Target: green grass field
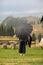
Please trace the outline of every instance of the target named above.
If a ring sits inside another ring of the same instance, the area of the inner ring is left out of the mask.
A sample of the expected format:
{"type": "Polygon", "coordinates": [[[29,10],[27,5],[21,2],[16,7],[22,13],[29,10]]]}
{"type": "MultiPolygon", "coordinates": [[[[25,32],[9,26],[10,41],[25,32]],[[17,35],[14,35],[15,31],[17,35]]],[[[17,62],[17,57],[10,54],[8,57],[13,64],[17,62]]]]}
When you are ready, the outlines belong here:
{"type": "Polygon", "coordinates": [[[26,52],[25,56],[20,56],[18,52],[18,48],[14,49],[9,48],[7,49],[0,48],[0,65],[43,65],[43,49],[39,48],[40,47],[28,48],[27,46],[26,51],[26,52]]]}

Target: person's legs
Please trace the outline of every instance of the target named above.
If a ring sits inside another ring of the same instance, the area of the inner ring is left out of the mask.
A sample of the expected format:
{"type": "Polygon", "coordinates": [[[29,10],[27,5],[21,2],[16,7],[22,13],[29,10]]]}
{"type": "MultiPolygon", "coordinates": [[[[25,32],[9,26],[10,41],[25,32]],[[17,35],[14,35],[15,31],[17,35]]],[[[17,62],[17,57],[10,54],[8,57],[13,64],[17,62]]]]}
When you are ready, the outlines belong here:
{"type": "Polygon", "coordinates": [[[30,48],[31,46],[31,44],[32,38],[30,34],[28,37],[28,44],[30,48]]]}
{"type": "Polygon", "coordinates": [[[31,47],[31,42],[28,42],[28,47],[31,47]]]}
{"type": "Polygon", "coordinates": [[[24,40],[20,42],[20,44],[19,51],[20,55],[25,55],[26,49],[26,44],[24,40]]]}

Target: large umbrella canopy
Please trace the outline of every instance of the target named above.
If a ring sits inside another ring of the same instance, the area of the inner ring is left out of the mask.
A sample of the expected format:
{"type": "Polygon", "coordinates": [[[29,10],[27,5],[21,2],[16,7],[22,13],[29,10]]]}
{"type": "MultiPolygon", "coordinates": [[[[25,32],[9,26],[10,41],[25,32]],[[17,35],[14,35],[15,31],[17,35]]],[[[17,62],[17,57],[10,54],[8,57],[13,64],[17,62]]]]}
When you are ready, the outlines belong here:
{"type": "Polygon", "coordinates": [[[32,25],[25,23],[20,23],[22,24],[18,24],[15,28],[15,33],[17,36],[18,37],[21,39],[25,40],[30,33],[31,33],[33,28],[32,25]]]}

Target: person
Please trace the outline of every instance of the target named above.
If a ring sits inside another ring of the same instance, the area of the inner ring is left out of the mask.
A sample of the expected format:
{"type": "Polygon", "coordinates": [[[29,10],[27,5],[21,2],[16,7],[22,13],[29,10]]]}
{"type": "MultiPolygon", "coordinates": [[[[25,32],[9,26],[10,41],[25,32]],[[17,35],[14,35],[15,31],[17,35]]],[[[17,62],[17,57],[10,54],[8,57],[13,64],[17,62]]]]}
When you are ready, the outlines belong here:
{"type": "Polygon", "coordinates": [[[29,34],[28,39],[28,44],[30,48],[31,46],[32,38],[29,34]]]}
{"type": "Polygon", "coordinates": [[[24,55],[26,52],[26,43],[24,37],[25,36],[21,36],[20,42],[19,45],[19,51],[20,55],[24,55]]]}

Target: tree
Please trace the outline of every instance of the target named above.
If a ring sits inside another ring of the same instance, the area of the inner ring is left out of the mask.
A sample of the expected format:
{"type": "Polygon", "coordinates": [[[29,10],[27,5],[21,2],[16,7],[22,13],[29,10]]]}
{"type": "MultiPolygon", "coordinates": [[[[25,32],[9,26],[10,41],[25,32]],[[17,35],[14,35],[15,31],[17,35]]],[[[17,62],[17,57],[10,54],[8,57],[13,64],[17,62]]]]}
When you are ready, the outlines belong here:
{"type": "Polygon", "coordinates": [[[8,27],[7,30],[6,35],[9,36],[13,36],[14,35],[14,31],[12,26],[8,27]]]}
{"type": "Polygon", "coordinates": [[[4,36],[5,34],[5,30],[3,25],[0,25],[0,36],[4,36]]]}
{"type": "Polygon", "coordinates": [[[9,27],[3,26],[1,23],[0,28],[0,36],[13,36],[14,34],[14,30],[12,26],[9,27]]]}
{"type": "Polygon", "coordinates": [[[12,26],[10,28],[10,35],[13,36],[14,34],[14,30],[12,26]]]}

